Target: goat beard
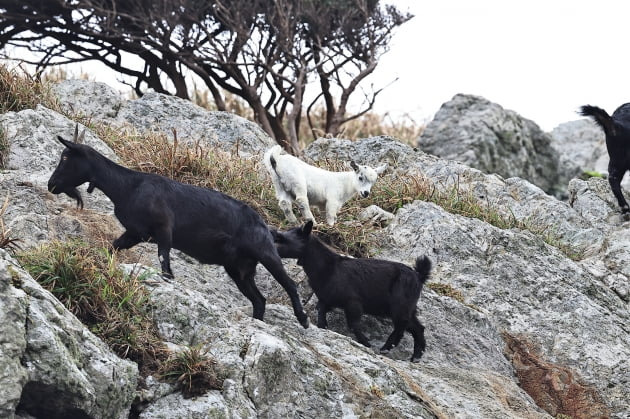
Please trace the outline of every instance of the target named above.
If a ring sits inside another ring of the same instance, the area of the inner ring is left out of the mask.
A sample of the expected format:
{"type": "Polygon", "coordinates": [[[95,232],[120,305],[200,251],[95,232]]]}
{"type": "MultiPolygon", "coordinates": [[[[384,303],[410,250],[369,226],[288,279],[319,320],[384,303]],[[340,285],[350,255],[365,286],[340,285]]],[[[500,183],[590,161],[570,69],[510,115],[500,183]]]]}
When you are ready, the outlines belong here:
{"type": "Polygon", "coordinates": [[[63,192],[71,198],[75,199],[77,202],[77,207],[80,207],[82,210],[84,207],[82,197],[80,193],[76,188],[72,188],[64,191],[63,192]]]}

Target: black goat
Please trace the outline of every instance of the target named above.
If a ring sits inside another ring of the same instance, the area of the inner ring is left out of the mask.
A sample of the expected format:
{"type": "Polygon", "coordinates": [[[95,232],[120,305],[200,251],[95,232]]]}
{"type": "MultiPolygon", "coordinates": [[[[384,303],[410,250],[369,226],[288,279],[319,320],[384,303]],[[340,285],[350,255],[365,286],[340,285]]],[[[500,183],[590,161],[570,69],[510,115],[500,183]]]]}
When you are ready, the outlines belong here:
{"type": "Polygon", "coordinates": [[[286,273],[273,242],[273,236],[259,214],[246,204],[217,191],[180,183],[162,176],[134,171],[118,165],[88,146],[58,138],[66,147],[59,163],[48,182],[48,190],[55,194],[64,193],[77,200],[77,204],[82,206],[81,196],[75,187],[89,181],[88,193],[97,188],[101,190],[113,201],[115,214],[126,230],[112,245],[114,249],[128,249],[141,242],[156,242],[162,270],[165,276],[172,277],[169,255],[171,248],[178,249],[205,264],[215,264],[222,265],[241,291],[253,304],[253,317],[262,321],[265,309],[265,299],[256,286],[254,279],[257,263],[261,263],[283,287],[290,297],[295,315],[303,327],[308,328],[308,317],[304,312],[294,283],[286,273]]]}
{"type": "Polygon", "coordinates": [[[610,158],[608,168],[609,175],[608,178],[612,191],[618,202],[623,214],[630,214],[630,208],[622,193],[621,186],[621,182],[626,172],[630,170],[630,103],[626,103],[617,108],[611,118],[606,111],[598,107],[589,105],[582,106],[580,109],[580,115],[593,117],[596,123],[604,130],[605,134],[607,150],[610,158]]]}
{"type": "Polygon", "coordinates": [[[417,257],[415,270],[401,263],[377,259],[351,258],[339,255],[331,250],[315,236],[311,233],[313,224],[310,220],[304,226],[294,228],[285,232],[274,231],[274,237],[280,256],[284,258],[296,258],[305,271],[310,285],[318,298],[318,327],[327,328],[326,313],[333,308],[344,308],[347,324],[361,344],[370,347],[369,339],[361,332],[360,319],[363,313],[392,318],[394,325],[394,329],[381,349],[383,354],[399,344],[406,329],[412,334],[414,341],[413,355],[411,361],[416,362],[420,359],[425,349],[424,327],[417,318],[417,304],[423,284],[428,280],[432,262],[426,257],[417,257]]]}

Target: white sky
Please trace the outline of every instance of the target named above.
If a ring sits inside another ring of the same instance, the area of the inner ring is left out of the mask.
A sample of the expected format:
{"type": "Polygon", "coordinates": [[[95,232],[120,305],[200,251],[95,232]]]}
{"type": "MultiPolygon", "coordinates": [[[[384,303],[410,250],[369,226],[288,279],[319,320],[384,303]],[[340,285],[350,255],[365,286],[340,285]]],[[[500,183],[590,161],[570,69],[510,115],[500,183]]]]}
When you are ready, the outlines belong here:
{"type": "Polygon", "coordinates": [[[575,112],[580,105],[591,104],[602,107],[611,113],[620,105],[630,101],[630,1],[617,0],[532,0],[528,1],[470,0],[392,0],[400,9],[412,12],[416,16],[400,28],[391,43],[391,50],[383,56],[374,74],[374,85],[382,85],[397,77],[398,81],[380,95],[376,105],[378,112],[389,111],[394,114],[410,113],[418,122],[432,118],[442,103],[449,100],[457,93],[476,94],[535,121],[547,132],[560,123],[581,118],[575,112]]]}
{"type": "MultiPolygon", "coordinates": [[[[620,105],[630,100],[630,1],[616,0],[532,0],[528,1],[492,0],[388,0],[403,10],[409,11],[416,16],[398,29],[390,45],[390,51],[383,55],[374,74],[363,83],[381,87],[399,78],[379,95],[375,107],[376,112],[399,116],[407,114],[419,123],[430,120],[441,105],[458,93],[479,95],[536,122],[547,132],[560,123],[580,118],[575,112],[581,104],[599,105],[610,113],[620,105]]],[[[125,91],[130,89],[115,82],[118,76],[101,64],[82,63],[81,67],[95,79],[125,91]]]]}

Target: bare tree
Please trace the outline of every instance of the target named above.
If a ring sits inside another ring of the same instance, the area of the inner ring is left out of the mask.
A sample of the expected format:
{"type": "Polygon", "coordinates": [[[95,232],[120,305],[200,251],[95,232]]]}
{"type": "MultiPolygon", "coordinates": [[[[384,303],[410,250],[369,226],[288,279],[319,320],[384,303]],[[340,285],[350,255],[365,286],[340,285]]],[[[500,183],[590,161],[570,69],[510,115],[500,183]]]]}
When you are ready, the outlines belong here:
{"type": "Polygon", "coordinates": [[[378,0],[27,0],[0,0],[0,49],[9,46],[29,49],[37,58],[30,63],[43,69],[51,65],[97,60],[134,80],[133,87],[140,96],[148,88],[188,99],[191,73],[198,76],[210,91],[218,109],[225,110],[224,90],[242,98],[253,111],[257,122],[287,150],[299,153],[298,134],[303,115],[317,103],[323,103],[326,111],[325,131],[336,135],[344,123],[372,109],[379,90],[365,91],[358,86],[375,69],[381,55],[386,52],[393,30],[412,17],[391,6],[380,6],[378,0]],[[348,115],[348,99],[358,93],[364,94],[363,109],[348,115]],[[309,104],[305,105],[306,89],[317,85],[320,91],[309,104]],[[134,68],[125,54],[132,54],[140,58],[143,68],[134,68]]]}

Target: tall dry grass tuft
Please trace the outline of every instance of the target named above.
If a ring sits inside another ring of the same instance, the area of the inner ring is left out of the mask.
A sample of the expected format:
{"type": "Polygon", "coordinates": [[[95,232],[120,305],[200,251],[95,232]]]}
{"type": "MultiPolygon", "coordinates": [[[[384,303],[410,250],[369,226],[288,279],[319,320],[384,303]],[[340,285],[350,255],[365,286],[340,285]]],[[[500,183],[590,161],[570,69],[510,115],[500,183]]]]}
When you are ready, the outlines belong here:
{"type": "Polygon", "coordinates": [[[201,346],[191,346],[178,353],[172,354],[164,363],[159,372],[159,377],[166,381],[174,383],[181,389],[184,398],[190,398],[204,394],[207,390],[214,389],[222,389],[222,381],[216,371],[216,360],[209,355],[201,346]]]}
{"type": "Polygon", "coordinates": [[[265,177],[261,178],[261,174],[266,175],[259,158],[247,159],[214,147],[205,146],[198,142],[192,145],[179,142],[176,132],[168,137],[160,133],[140,134],[131,130],[98,124],[92,127],[97,135],[111,147],[121,159],[124,165],[135,170],[162,175],[184,183],[215,189],[247,203],[260,213],[267,222],[277,225],[282,224],[282,213],[277,204],[270,180],[265,177]]]}
{"type": "Polygon", "coordinates": [[[10,197],[7,195],[3,204],[0,208],[0,248],[8,250],[10,252],[14,253],[20,249],[20,238],[14,237],[11,232],[11,229],[6,227],[4,220],[4,215],[8,207],[10,197]]]}
{"type": "MultiPolygon", "coordinates": [[[[381,114],[374,112],[369,112],[361,116],[345,123],[342,127],[342,131],[335,136],[342,139],[356,140],[376,136],[390,136],[400,141],[413,147],[416,146],[418,137],[421,135],[425,128],[425,124],[417,121],[410,115],[406,114],[399,118],[394,118],[389,113],[381,114]]],[[[325,109],[322,105],[311,110],[311,116],[314,127],[311,129],[306,122],[300,125],[300,140],[305,147],[316,139],[321,137],[325,137],[329,134],[325,130],[325,109]]],[[[304,117],[302,121],[306,121],[306,117],[304,117]]]]}
{"type": "Polygon", "coordinates": [[[11,111],[20,111],[26,109],[34,109],[39,103],[54,110],[60,109],[57,102],[51,92],[49,83],[42,82],[37,75],[31,75],[19,65],[10,66],[7,64],[0,64],[0,113],[5,113],[11,111]]]}

